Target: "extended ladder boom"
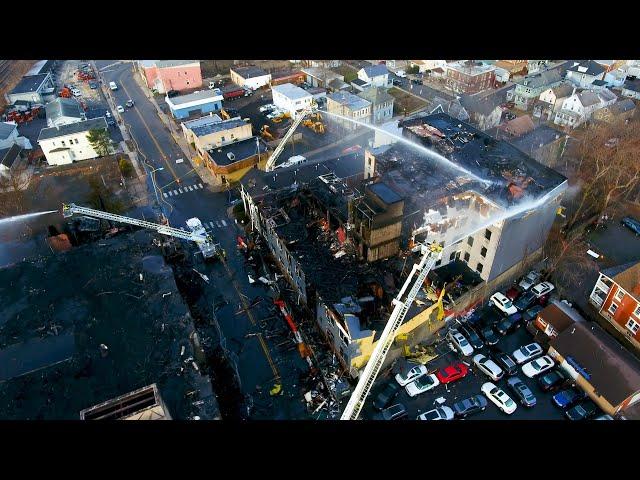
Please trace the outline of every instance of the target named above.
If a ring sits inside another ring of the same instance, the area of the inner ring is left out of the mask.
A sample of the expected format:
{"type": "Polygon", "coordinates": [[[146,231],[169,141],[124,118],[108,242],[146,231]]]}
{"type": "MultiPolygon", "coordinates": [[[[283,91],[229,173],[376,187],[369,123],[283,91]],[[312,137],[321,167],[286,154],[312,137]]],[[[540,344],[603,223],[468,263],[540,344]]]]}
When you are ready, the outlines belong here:
{"type": "Polygon", "coordinates": [[[110,213],[85,207],[81,207],[72,203],[70,204],[63,204],[63,213],[64,217],[69,217],[75,214],[85,215],[91,217],[104,219],[138,226],[155,230],[159,233],[199,243],[205,243],[211,241],[208,237],[203,235],[163,225],[123,216],[110,213]]]}
{"type": "Polygon", "coordinates": [[[423,246],[424,252],[420,262],[414,265],[411,272],[397,296],[393,301],[394,309],[358,382],[342,415],[340,420],[356,420],[364,405],[365,401],[391,347],[398,331],[419,290],[422,286],[427,275],[441,254],[442,248],[438,243],[427,246],[423,246]],[[405,299],[401,300],[410,285],[411,287],[405,299]],[[419,272],[413,284],[411,284],[415,273],[419,272]]]}
{"type": "Polygon", "coordinates": [[[312,108],[307,108],[298,114],[291,126],[268,160],[265,168],[267,172],[273,171],[275,167],[275,163],[277,159],[284,149],[286,144],[302,121],[305,116],[313,112],[315,110],[312,108]]]}

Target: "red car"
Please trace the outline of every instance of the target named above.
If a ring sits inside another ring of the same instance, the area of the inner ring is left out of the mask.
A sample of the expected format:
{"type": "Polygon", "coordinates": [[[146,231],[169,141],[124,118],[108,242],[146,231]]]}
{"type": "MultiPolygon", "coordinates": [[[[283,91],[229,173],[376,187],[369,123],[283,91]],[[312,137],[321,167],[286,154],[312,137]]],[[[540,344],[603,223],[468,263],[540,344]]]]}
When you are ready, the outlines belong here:
{"type": "Polygon", "coordinates": [[[511,300],[511,301],[515,301],[521,294],[523,290],[522,289],[522,288],[518,286],[514,286],[510,288],[505,292],[505,296],[511,300]]]}
{"type": "Polygon", "coordinates": [[[437,371],[436,376],[442,384],[450,383],[460,379],[466,376],[468,372],[468,367],[463,363],[455,363],[437,371]]]}

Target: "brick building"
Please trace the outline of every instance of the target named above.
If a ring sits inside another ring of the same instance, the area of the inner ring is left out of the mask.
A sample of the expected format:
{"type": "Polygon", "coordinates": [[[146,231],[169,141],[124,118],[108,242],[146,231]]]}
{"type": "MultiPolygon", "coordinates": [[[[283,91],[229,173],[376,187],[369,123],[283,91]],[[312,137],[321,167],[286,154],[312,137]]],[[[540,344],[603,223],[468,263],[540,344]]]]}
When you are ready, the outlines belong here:
{"type": "Polygon", "coordinates": [[[493,87],[495,83],[495,66],[469,61],[457,62],[448,64],[446,72],[446,87],[457,93],[474,94],[493,87]]]}

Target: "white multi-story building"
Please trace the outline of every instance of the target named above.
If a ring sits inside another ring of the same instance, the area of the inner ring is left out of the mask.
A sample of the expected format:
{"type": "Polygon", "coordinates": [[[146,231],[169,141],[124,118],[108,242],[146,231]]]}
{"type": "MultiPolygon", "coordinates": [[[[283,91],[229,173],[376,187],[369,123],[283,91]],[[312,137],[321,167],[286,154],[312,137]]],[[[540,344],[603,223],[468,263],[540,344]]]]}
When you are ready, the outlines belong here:
{"type": "Polygon", "coordinates": [[[590,119],[592,115],[595,111],[613,104],[617,101],[617,96],[607,89],[594,91],[592,90],[586,90],[579,93],[575,93],[563,101],[561,107],[555,114],[554,123],[558,125],[574,128],[590,119]]]}
{"type": "Polygon", "coordinates": [[[363,81],[375,87],[390,88],[392,85],[392,81],[389,75],[389,72],[385,64],[379,64],[366,67],[363,68],[358,71],[358,78],[363,81]]]}
{"type": "Polygon", "coordinates": [[[80,122],[74,123],[61,126],[42,129],[38,138],[38,142],[43,151],[49,165],[60,165],[69,164],[75,161],[97,158],[99,156],[91,144],[88,139],[88,135],[91,130],[104,130],[108,131],[107,123],[104,117],[100,117],[80,122]]]}
{"type": "Polygon", "coordinates": [[[290,83],[285,84],[272,87],[272,91],[273,103],[279,108],[289,113],[293,116],[297,113],[311,106],[313,100],[313,96],[305,90],[290,83]]]}

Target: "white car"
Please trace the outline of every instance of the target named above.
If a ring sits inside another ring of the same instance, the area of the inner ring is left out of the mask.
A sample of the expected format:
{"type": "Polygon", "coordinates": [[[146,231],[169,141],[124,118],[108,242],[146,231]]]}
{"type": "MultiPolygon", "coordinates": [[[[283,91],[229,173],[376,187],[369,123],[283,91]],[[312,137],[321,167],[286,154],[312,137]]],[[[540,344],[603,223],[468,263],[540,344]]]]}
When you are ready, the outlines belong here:
{"type": "Polygon", "coordinates": [[[542,347],[538,344],[536,342],[523,346],[513,352],[512,356],[518,365],[526,362],[531,360],[539,355],[543,353],[542,347]]]}
{"type": "Polygon", "coordinates": [[[494,384],[490,382],[487,382],[482,385],[481,390],[489,400],[493,402],[497,407],[505,413],[510,415],[516,410],[517,406],[515,402],[502,390],[494,384]]]}
{"type": "Polygon", "coordinates": [[[476,366],[484,373],[490,378],[495,381],[499,380],[503,377],[504,373],[502,369],[491,359],[482,354],[478,354],[473,357],[473,361],[476,366]]]}
{"type": "Polygon", "coordinates": [[[272,119],[282,115],[283,112],[279,110],[275,110],[265,116],[269,119],[272,119]]]}
{"type": "Polygon", "coordinates": [[[455,329],[451,329],[448,335],[455,348],[464,356],[468,356],[472,354],[474,350],[465,337],[455,329]]]}
{"type": "Polygon", "coordinates": [[[400,373],[395,376],[396,380],[400,386],[405,386],[409,383],[414,381],[420,377],[427,374],[428,370],[426,366],[422,365],[417,365],[405,373],[400,373]]]}
{"type": "Polygon", "coordinates": [[[531,271],[520,281],[518,285],[525,291],[529,290],[532,286],[536,284],[541,277],[541,273],[535,271],[531,271]]]}
{"type": "Polygon", "coordinates": [[[513,305],[512,301],[500,292],[497,292],[490,297],[490,302],[494,305],[501,311],[507,315],[511,315],[518,312],[517,308],[513,305]]]}
{"type": "Polygon", "coordinates": [[[433,373],[428,375],[422,375],[416,380],[411,383],[407,384],[405,388],[409,396],[413,397],[430,390],[441,384],[437,378],[433,373]]]}
{"type": "Polygon", "coordinates": [[[124,113],[125,110],[124,109],[121,105],[118,105],[116,109],[119,113],[124,113]]]}
{"type": "Polygon", "coordinates": [[[554,285],[549,282],[543,282],[534,286],[531,290],[537,298],[539,298],[549,293],[555,289],[554,285]]]}
{"type": "Polygon", "coordinates": [[[259,111],[262,112],[270,111],[275,109],[277,107],[273,104],[267,104],[260,107],[259,106],[259,111]]]}
{"type": "Polygon", "coordinates": [[[432,420],[452,420],[454,417],[454,411],[449,407],[444,405],[432,410],[431,410],[419,415],[416,420],[423,420],[427,421],[432,420]]]}
{"type": "Polygon", "coordinates": [[[398,70],[396,73],[397,76],[401,78],[406,78],[406,72],[403,70],[398,70]]]}
{"type": "Polygon", "coordinates": [[[547,355],[539,358],[531,361],[527,363],[522,366],[522,371],[527,377],[532,378],[550,369],[554,366],[553,360],[547,355]]]}

